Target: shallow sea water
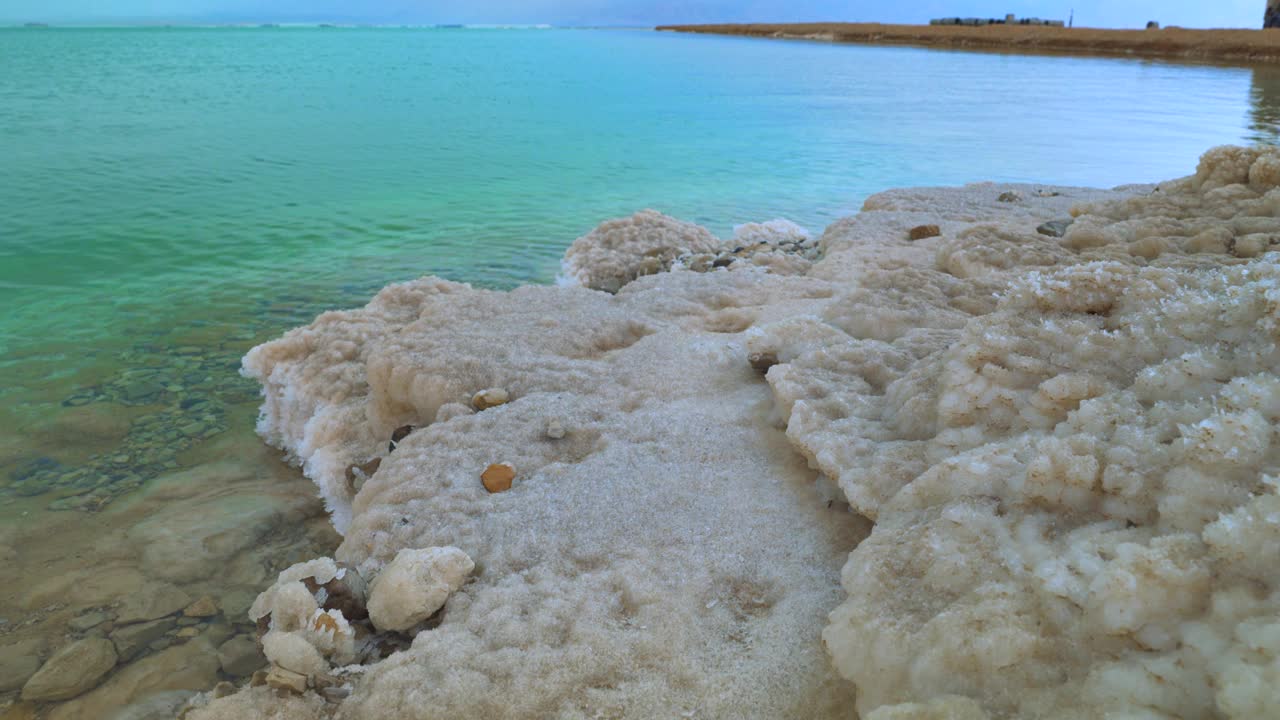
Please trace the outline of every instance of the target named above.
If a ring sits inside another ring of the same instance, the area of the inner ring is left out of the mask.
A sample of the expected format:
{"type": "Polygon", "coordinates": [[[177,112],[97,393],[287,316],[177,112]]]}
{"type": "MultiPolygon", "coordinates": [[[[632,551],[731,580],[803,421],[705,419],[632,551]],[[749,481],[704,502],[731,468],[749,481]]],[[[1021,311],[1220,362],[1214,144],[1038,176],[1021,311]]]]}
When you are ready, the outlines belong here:
{"type": "MultiPolygon", "coordinates": [[[[1237,68],[1128,60],[966,53],[613,31],[511,31],[344,29],[0,29],[0,476],[0,653],[45,658],[71,640],[98,635],[120,641],[128,599],[179,590],[193,601],[207,594],[220,610],[214,617],[182,620],[169,612],[150,620],[163,626],[93,692],[54,711],[109,717],[116,708],[151,697],[158,703],[236,676],[211,661],[213,646],[250,631],[242,609],[277,570],[336,545],[309,483],[252,434],[258,389],[236,372],[246,349],[329,308],[357,306],[386,283],[432,273],[495,288],[553,280],[563,248],[601,220],[650,206],[728,234],[735,223],[785,216],[817,232],[880,188],[987,180],[1106,186],[1184,174],[1212,144],[1275,140],[1280,129],[1280,68],[1237,68]]],[[[0,717],[22,717],[36,706],[13,702],[16,672],[0,666],[0,717]]]]}

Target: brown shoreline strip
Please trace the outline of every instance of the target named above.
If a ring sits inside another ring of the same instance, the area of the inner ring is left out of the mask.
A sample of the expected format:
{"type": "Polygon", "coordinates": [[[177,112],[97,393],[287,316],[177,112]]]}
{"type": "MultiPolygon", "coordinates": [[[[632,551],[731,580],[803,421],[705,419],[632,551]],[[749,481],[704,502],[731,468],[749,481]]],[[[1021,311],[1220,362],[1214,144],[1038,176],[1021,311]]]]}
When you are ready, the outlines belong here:
{"type": "Polygon", "coordinates": [[[1174,28],[1147,30],[1125,30],[1009,25],[997,25],[980,27],[849,23],[796,23],[792,24],[727,24],[658,26],[656,30],[663,31],[871,44],[908,45],[952,49],[987,50],[1056,54],[1064,53],[1115,56],[1136,56],[1239,63],[1244,62],[1280,62],[1280,30],[1212,29],[1207,30],[1174,28]]]}

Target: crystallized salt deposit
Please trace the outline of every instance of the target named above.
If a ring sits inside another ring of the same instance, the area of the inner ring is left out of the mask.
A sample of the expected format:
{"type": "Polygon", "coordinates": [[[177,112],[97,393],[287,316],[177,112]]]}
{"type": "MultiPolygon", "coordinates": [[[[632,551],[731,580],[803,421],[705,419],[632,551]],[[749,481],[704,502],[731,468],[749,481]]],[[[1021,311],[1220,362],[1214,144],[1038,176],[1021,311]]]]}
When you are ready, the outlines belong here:
{"type": "MultiPolygon", "coordinates": [[[[697,272],[660,272],[681,254],[715,252],[709,232],[649,212],[605,225],[570,248],[565,267],[586,287],[489,292],[430,278],[387,288],[362,310],[329,314],[249,353],[244,366],[266,389],[260,432],[297,459],[321,488],[346,536],[336,559],[374,582],[420,548],[458,548],[475,566],[429,621],[394,622],[403,651],[367,657],[347,696],[279,698],[257,687],[207,704],[191,718],[854,718],[1260,718],[1280,715],[1280,441],[1280,349],[1280,151],[1220,147],[1206,154],[1194,176],[1160,185],[1103,191],[989,184],[883,193],[821,235],[821,260],[728,262],[697,272]],[[499,461],[520,469],[508,492],[487,493],[479,474],[499,461]],[[501,387],[510,401],[471,413],[474,394],[501,387]],[[357,489],[346,471],[378,457],[380,465],[357,489]],[[1037,234],[1037,225],[1074,217],[1063,238],[1037,234]],[[909,229],[937,224],[941,235],[909,241],[909,229]],[[392,430],[416,427],[388,454],[392,430]]],[[[332,665],[339,650],[303,632],[321,609],[298,573],[331,571],[327,563],[289,572],[256,603],[332,665]]],[[[277,663],[306,664],[311,656],[293,641],[272,640],[277,663]]]]}
{"type": "Polygon", "coordinates": [[[371,621],[380,630],[407,631],[426,620],[443,606],[450,595],[458,589],[474,569],[474,563],[463,551],[453,547],[441,548],[401,549],[392,561],[382,569],[370,590],[368,609],[371,621]]]}
{"type": "Polygon", "coordinates": [[[697,225],[678,220],[652,210],[643,210],[630,217],[606,222],[574,242],[567,250],[562,261],[564,278],[585,287],[615,293],[624,285],[640,276],[649,275],[669,269],[673,260],[685,253],[714,251],[721,242],[707,230],[697,225]]]}

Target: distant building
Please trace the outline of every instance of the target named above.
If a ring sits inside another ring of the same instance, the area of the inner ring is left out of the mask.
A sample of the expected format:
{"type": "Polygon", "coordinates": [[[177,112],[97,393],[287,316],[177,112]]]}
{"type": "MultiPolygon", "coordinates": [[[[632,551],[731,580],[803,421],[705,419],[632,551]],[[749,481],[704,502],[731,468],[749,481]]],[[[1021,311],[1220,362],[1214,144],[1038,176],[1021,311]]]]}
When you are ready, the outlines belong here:
{"type": "MultiPolygon", "coordinates": [[[[1065,22],[1061,20],[1046,20],[1038,18],[1017,18],[1013,13],[1006,15],[1004,19],[992,18],[988,19],[980,18],[965,18],[955,17],[934,19],[930,21],[930,25],[982,26],[993,25],[1023,25],[1061,27],[1065,27],[1065,22]]],[[[1276,0],[1280,4],[1280,0],[1276,0]]]]}

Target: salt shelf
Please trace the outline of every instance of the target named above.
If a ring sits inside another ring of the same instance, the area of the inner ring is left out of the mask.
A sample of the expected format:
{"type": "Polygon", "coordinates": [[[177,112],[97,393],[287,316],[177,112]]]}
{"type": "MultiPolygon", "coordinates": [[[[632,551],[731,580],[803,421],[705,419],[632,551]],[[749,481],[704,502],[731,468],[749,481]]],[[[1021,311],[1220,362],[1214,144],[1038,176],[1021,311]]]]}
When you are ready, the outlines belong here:
{"type": "Polygon", "coordinates": [[[834,223],[808,251],[805,238],[715,249],[706,233],[651,212],[606,227],[610,248],[574,243],[572,278],[601,279],[612,293],[581,287],[527,287],[500,293],[429,278],[387,287],[362,310],[328,313],[247,355],[244,369],[265,387],[260,433],[299,462],[319,486],[345,539],[334,560],[372,583],[399,552],[456,547],[475,565],[434,618],[406,631],[364,630],[393,648],[309,681],[314,688],[294,697],[257,686],[194,708],[192,720],[231,718],[878,718],[1258,718],[1280,714],[1280,504],[1275,424],[1279,418],[1280,150],[1215,148],[1188,179],[1112,190],[1000,185],[890,191],[870,198],[860,214],[834,223]],[[491,494],[479,478],[495,462],[515,470],[511,489],[491,494]],[[484,389],[505,389],[509,402],[476,411],[470,399],[484,389]],[[1036,232],[1041,222],[1072,218],[1062,238],[1036,232]],[[939,235],[910,241],[911,228],[937,224],[939,235]]]}

